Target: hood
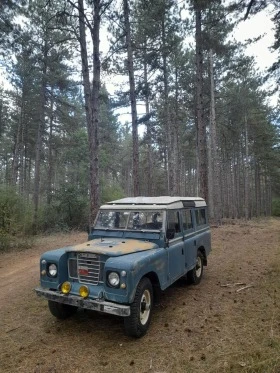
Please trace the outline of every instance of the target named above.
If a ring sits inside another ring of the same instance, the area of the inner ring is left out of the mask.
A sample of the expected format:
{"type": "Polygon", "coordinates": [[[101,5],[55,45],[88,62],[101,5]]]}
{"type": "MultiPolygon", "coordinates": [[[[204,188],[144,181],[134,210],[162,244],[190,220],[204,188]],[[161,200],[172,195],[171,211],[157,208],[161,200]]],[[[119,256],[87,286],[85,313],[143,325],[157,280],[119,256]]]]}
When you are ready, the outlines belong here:
{"type": "Polygon", "coordinates": [[[138,252],[154,249],[159,246],[151,242],[132,239],[127,239],[107,238],[105,239],[94,239],[85,243],[74,246],[68,247],[66,251],[77,252],[84,252],[97,254],[101,254],[111,256],[116,256],[125,255],[138,252]]]}

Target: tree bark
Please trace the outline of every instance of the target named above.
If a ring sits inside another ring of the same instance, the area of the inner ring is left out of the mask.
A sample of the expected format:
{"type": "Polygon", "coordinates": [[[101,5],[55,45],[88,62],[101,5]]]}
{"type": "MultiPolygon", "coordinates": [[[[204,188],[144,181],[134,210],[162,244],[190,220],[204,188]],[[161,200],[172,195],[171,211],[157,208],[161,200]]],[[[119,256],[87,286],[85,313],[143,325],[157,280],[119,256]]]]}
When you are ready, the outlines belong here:
{"type": "Polygon", "coordinates": [[[168,76],[167,61],[166,41],[165,28],[165,21],[163,18],[162,23],[162,49],[163,69],[164,91],[165,115],[165,125],[167,137],[167,153],[166,151],[167,159],[168,186],[168,193],[171,197],[175,195],[175,186],[174,163],[174,135],[172,131],[171,124],[170,115],[169,92],[168,76]]]}
{"type": "Polygon", "coordinates": [[[245,126],[245,155],[244,174],[244,212],[245,220],[249,220],[249,156],[248,137],[248,127],[247,116],[245,113],[245,120],[244,118],[245,126]]]}
{"type": "Polygon", "coordinates": [[[23,194],[24,196],[25,186],[25,158],[26,146],[25,137],[26,129],[25,110],[25,101],[22,102],[21,121],[22,125],[21,126],[21,137],[20,156],[20,163],[19,182],[19,190],[22,196],[23,194]]]}
{"type": "Polygon", "coordinates": [[[197,137],[198,158],[199,180],[199,188],[200,196],[207,200],[208,200],[208,184],[207,161],[207,150],[206,131],[206,127],[204,119],[203,106],[203,65],[202,42],[201,15],[201,10],[198,5],[195,10],[196,26],[195,38],[196,42],[196,115],[197,137]]]}
{"type": "Polygon", "coordinates": [[[47,188],[47,204],[49,205],[51,204],[52,196],[53,173],[53,125],[53,121],[54,117],[53,108],[54,104],[53,95],[51,95],[50,114],[50,119],[49,117],[50,122],[49,129],[49,139],[48,144],[49,142],[48,157],[48,169],[47,188]]]}
{"type": "Polygon", "coordinates": [[[38,214],[39,201],[40,183],[41,154],[42,152],[43,134],[45,126],[45,117],[46,95],[46,87],[47,81],[46,83],[47,63],[47,42],[45,39],[44,43],[43,56],[42,77],[41,88],[40,101],[41,105],[40,112],[40,117],[38,125],[37,133],[36,148],[35,162],[34,181],[34,191],[33,200],[34,204],[33,227],[33,231],[36,235],[37,232],[38,214]]]}
{"type": "Polygon", "coordinates": [[[175,110],[174,131],[174,146],[173,150],[174,154],[173,156],[174,162],[173,166],[174,170],[174,195],[180,196],[181,194],[181,168],[182,164],[180,154],[179,127],[179,98],[178,77],[178,68],[176,65],[175,70],[175,110]]]}
{"type": "Polygon", "coordinates": [[[258,159],[255,158],[255,216],[258,217],[260,216],[260,172],[258,159]]]}
{"type": "Polygon", "coordinates": [[[213,55],[213,51],[214,50],[210,49],[209,54],[209,64],[210,86],[210,118],[209,135],[210,139],[209,150],[209,168],[208,166],[209,174],[209,194],[210,216],[214,223],[218,225],[220,224],[221,214],[220,184],[218,168],[219,162],[217,150],[217,136],[216,119],[215,96],[214,70],[213,55]]]}
{"type": "Polygon", "coordinates": [[[94,0],[94,23],[91,32],[91,36],[93,44],[93,83],[91,89],[88,61],[88,57],[86,40],[85,21],[85,13],[83,0],[78,0],[79,14],[79,34],[80,49],[82,64],[82,71],[84,90],[85,105],[87,126],[89,150],[90,176],[90,211],[89,224],[92,225],[98,211],[100,204],[99,166],[99,141],[98,137],[99,117],[99,103],[100,81],[100,61],[99,44],[100,22],[100,0],[94,0]]]}
{"type": "Polygon", "coordinates": [[[16,186],[18,177],[19,159],[20,148],[21,144],[20,145],[21,140],[22,122],[22,104],[21,102],[20,112],[17,130],[14,147],[12,163],[12,170],[11,181],[11,185],[16,186]]]}
{"type": "MultiPolygon", "coordinates": [[[[148,159],[147,176],[147,194],[148,196],[152,196],[152,140],[150,122],[149,120],[146,124],[147,136],[147,147],[148,153],[147,155],[148,159]]],[[[144,76],[145,98],[145,111],[146,115],[149,115],[150,111],[149,98],[148,75],[147,68],[147,44],[145,40],[144,61],[144,76]]]]}
{"type": "Polygon", "coordinates": [[[135,86],[134,71],[134,67],[132,47],[131,32],[130,22],[129,15],[130,11],[129,7],[128,0],[123,0],[123,5],[124,21],[126,38],[127,60],[127,67],[129,76],[130,96],[131,109],[132,123],[132,131],[133,153],[133,192],[134,196],[139,196],[140,192],[139,185],[139,154],[138,131],[137,115],[136,98],[135,86]]]}

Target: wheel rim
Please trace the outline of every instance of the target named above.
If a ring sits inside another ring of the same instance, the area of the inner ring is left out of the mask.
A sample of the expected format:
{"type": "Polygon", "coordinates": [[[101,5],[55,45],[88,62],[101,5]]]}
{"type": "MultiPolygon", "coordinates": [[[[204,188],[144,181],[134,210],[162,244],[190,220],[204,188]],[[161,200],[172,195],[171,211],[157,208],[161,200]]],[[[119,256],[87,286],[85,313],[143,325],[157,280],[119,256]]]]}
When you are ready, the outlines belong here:
{"type": "Polygon", "coordinates": [[[143,293],[141,298],[140,305],[140,321],[142,325],[145,325],[147,322],[148,321],[151,310],[151,295],[149,291],[149,290],[146,289],[143,293]]]}
{"type": "Polygon", "coordinates": [[[198,256],[196,262],[196,277],[199,278],[201,276],[202,272],[202,261],[200,256],[198,256]]]}

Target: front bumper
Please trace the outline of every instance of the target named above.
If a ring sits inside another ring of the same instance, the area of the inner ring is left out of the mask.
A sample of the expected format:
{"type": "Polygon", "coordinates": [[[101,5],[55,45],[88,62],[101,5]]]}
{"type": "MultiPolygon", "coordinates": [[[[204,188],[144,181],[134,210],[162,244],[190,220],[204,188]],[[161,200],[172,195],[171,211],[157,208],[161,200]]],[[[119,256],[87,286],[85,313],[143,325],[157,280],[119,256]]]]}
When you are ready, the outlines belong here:
{"type": "Polygon", "coordinates": [[[130,306],[118,304],[102,300],[98,300],[84,299],[78,296],[72,295],[67,295],[57,292],[48,290],[41,288],[36,288],[35,291],[38,296],[42,296],[49,300],[65,304],[74,306],[85,309],[92,310],[125,317],[130,315],[130,306]]]}

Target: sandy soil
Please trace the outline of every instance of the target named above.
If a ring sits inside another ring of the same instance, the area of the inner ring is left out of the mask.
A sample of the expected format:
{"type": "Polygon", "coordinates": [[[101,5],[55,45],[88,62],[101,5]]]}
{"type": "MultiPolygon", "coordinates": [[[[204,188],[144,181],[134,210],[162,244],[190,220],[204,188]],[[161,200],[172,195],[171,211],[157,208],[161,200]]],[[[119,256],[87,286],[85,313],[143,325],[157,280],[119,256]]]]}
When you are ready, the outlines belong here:
{"type": "Polygon", "coordinates": [[[197,286],[187,286],[184,281],[179,281],[163,293],[159,304],[155,307],[151,326],[147,335],[139,340],[130,339],[123,334],[122,318],[89,312],[80,311],[72,318],[62,322],[57,320],[49,313],[46,301],[36,296],[33,290],[39,283],[39,262],[40,254],[47,250],[86,241],[86,234],[82,233],[41,237],[36,242],[33,248],[25,251],[0,254],[0,279],[1,283],[0,302],[0,372],[28,372],[41,373],[50,372],[203,372],[251,372],[280,373],[280,220],[270,219],[261,221],[224,226],[212,229],[212,244],[213,248],[202,282],[197,286]],[[252,287],[238,291],[241,288],[248,285],[252,287]]]}

